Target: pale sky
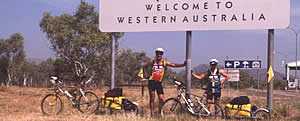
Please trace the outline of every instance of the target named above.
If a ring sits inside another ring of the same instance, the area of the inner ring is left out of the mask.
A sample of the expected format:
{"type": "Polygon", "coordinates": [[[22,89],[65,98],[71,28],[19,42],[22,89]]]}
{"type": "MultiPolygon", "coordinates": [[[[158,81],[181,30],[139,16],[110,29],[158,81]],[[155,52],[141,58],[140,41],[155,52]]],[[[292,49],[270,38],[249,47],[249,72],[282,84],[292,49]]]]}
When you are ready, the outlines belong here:
{"type": "MultiPolygon", "coordinates": [[[[52,13],[52,15],[60,15],[64,13],[73,14],[80,3],[80,0],[1,0],[0,9],[0,13],[1,17],[0,22],[0,38],[7,38],[12,34],[18,32],[24,36],[24,42],[27,58],[38,58],[45,59],[50,57],[54,57],[54,53],[49,49],[50,45],[48,40],[45,38],[45,34],[40,31],[39,22],[42,18],[43,12],[48,11],[52,13]]],[[[219,60],[223,66],[227,55],[231,59],[256,59],[258,55],[261,60],[262,60],[263,68],[266,68],[267,54],[267,30],[245,30],[241,31],[192,31],[192,65],[195,66],[199,64],[207,64],[211,58],[215,58],[219,60]]],[[[154,57],[154,48],[161,47],[165,49],[165,57],[170,61],[176,63],[181,63],[185,60],[186,42],[186,34],[183,30],[176,32],[132,32],[126,33],[119,41],[121,48],[130,48],[137,52],[145,51],[149,57],[154,57]]],[[[279,30],[275,30],[275,43],[274,70],[279,71],[283,71],[281,64],[285,57],[287,57],[287,62],[295,61],[296,46],[295,43],[295,33],[289,29],[281,29],[279,30]]],[[[291,17],[290,26],[296,30],[300,30],[300,0],[291,0],[291,17]]],[[[96,6],[98,12],[99,4],[99,0],[84,0],[96,6]]],[[[300,58],[300,51],[298,51],[298,58],[300,58]]],[[[300,34],[299,32],[298,40],[300,39],[300,34]]],[[[297,49],[300,50],[300,45],[297,49]]],[[[299,40],[298,45],[300,44],[299,40]]]]}

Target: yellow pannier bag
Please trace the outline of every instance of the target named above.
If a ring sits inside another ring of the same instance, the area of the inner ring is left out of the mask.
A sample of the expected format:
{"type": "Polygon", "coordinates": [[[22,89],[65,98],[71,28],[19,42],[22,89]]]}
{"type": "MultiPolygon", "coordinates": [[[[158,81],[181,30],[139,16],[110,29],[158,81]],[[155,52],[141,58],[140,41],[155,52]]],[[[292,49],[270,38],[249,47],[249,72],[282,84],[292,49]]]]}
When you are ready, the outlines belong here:
{"type": "Polygon", "coordinates": [[[251,108],[252,105],[250,104],[239,105],[235,105],[227,104],[226,107],[227,108],[225,114],[226,112],[226,116],[228,117],[233,116],[231,117],[242,116],[250,116],[251,108]]]}
{"type": "Polygon", "coordinates": [[[119,97],[108,97],[102,96],[101,99],[101,105],[100,103],[101,107],[107,107],[105,108],[109,107],[110,104],[110,108],[117,109],[121,109],[122,100],[126,98],[121,96],[119,97]]]}

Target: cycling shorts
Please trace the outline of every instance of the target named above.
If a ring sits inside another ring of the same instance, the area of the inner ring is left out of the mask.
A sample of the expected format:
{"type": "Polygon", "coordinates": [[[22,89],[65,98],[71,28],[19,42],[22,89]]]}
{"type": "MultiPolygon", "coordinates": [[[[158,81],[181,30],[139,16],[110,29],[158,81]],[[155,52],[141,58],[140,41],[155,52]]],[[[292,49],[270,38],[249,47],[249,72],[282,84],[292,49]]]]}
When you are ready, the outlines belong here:
{"type": "Polygon", "coordinates": [[[162,83],[157,81],[151,80],[149,80],[148,83],[148,89],[150,94],[151,92],[156,90],[156,91],[158,95],[163,94],[164,94],[163,90],[162,83]]]}
{"type": "Polygon", "coordinates": [[[222,93],[217,93],[207,92],[207,100],[212,100],[213,98],[216,102],[216,100],[220,100],[221,94],[222,93]]]}

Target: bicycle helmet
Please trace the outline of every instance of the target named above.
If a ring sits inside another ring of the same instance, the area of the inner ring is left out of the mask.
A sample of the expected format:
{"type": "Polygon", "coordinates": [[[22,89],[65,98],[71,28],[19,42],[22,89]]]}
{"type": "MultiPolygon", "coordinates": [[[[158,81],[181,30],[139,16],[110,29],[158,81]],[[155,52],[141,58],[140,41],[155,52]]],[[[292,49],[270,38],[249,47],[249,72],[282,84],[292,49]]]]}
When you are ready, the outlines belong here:
{"type": "Polygon", "coordinates": [[[155,52],[160,52],[164,53],[164,52],[163,48],[157,48],[156,47],[155,52]]]}
{"type": "Polygon", "coordinates": [[[210,61],[210,65],[217,65],[218,64],[218,60],[216,59],[211,59],[210,61]]]}

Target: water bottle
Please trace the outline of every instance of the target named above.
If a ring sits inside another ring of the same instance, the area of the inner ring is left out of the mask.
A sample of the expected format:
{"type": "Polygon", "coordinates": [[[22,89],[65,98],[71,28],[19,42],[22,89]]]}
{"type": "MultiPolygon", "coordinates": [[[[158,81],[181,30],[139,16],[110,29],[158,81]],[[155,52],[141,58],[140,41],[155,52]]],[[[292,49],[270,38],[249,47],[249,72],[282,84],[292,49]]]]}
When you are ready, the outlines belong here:
{"type": "Polygon", "coordinates": [[[69,97],[74,97],[66,90],[65,89],[65,94],[69,97]]]}

